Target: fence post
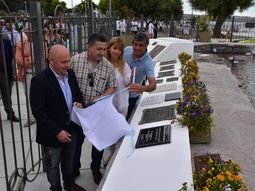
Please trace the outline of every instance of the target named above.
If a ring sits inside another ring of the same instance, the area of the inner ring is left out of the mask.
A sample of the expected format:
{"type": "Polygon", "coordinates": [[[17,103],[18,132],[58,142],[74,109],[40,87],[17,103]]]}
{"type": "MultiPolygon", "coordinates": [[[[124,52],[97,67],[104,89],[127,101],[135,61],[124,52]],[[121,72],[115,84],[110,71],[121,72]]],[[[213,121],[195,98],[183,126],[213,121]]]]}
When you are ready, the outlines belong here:
{"type": "Polygon", "coordinates": [[[105,21],[106,32],[105,37],[106,35],[107,40],[110,40],[112,36],[112,18],[110,12],[107,12],[106,17],[106,21],[105,19],[106,23],[105,21]]]}
{"type": "Polygon", "coordinates": [[[141,17],[141,25],[140,28],[141,26],[140,31],[143,32],[144,32],[144,15],[142,13],[140,17],[141,17]]]}
{"type": "Polygon", "coordinates": [[[41,6],[40,2],[30,1],[29,0],[29,5],[31,14],[31,18],[32,30],[36,32],[32,32],[32,42],[40,42],[37,44],[38,45],[33,47],[34,53],[34,58],[36,58],[36,60],[34,64],[35,70],[35,74],[39,73],[41,71],[45,68],[45,61],[43,52],[43,44],[44,40],[43,39],[43,35],[41,34],[42,28],[41,10],[41,6]]]}
{"type": "Polygon", "coordinates": [[[234,24],[234,15],[232,18],[231,31],[230,38],[230,42],[234,41],[233,40],[233,36],[234,24]]]}
{"type": "Polygon", "coordinates": [[[92,20],[93,15],[91,14],[93,14],[93,10],[90,8],[88,8],[87,11],[87,16],[88,22],[87,20],[88,26],[88,38],[93,32],[93,18],[92,20]]]}
{"type": "MultiPolygon", "coordinates": [[[[37,74],[45,68],[45,61],[43,52],[43,44],[44,40],[43,39],[43,35],[41,34],[42,28],[41,8],[41,6],[40,2],[30,1],[29,4],[31,14],[32,20],[31,18],[32,30],[36,32],[32,32],[32,42],[40,42],[36,45],[38,46],[33,46],[34,54],[34,58],[37,58],[35,62],[34,63],[35,70],[35,74],[37,74]]],[[[46,153],[42,152],[42,161],[43,171],[46,172],[46,165],[45,154],[46,153]]],[[[43,152],[43,146],[41,146],[42,150],[43,152]]]]}
{"type": "Polygon", "coordinates": [[[169,37],[175,37],[174,32],[174,25],[173,14],[171,14],[170,27],[170,32],[169,37]]]}
{"type": "MultiPolygon", "coordinates": [[[[77,28],[78,42],[77,40],[78,44],[78,53],[81,53],[82,51],[82,41],[83,43],[82,38],[82,19],[78,18],[75,18],[77,22],[77,28]]],[[[80,16],[80,14],[77,15],[80,16]]]]}

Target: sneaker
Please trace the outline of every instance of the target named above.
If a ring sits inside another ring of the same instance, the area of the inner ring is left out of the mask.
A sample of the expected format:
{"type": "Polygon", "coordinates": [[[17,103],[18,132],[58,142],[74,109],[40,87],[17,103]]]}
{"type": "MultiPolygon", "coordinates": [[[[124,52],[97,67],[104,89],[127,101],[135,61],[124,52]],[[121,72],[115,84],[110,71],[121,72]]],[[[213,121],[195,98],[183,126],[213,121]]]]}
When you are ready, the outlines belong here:
{"type": "Polygon", "coordinates": [[[29,124],[29,121],[27,121],[24,125],[24,127],[32,126],[36,121],[35,119],[31,119],[29,124]]]}
{"type": "Polygon", "coordinates": [[[93,178],[96,185],[97,183],[97,186],[100,182],[103,176],[99,169],[97,170],[92,170],[93,178]]]}
{"type": "Polygon", "coordinates": [[[64,190],[67,191],[87,191],[85,189],[75,183],[74,183],[70,186],[64,185],[64,190]]]}
{"type": "Polygon", "coordinates": [[[7,115],[7,119],[10,120],[12,120],[14,122],[19,122],[20,121],[19,118],[14,115],[10,116],[12,115],[7,115]]]}

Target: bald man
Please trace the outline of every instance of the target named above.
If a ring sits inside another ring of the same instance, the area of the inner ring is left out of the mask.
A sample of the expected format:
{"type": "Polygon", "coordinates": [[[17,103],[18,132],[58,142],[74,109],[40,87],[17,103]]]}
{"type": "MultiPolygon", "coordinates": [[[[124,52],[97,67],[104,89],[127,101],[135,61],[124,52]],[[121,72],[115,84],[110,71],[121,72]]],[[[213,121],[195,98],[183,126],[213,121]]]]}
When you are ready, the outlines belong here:
{"type": "Polygon", "coordinates": [[[82,95],[77,82],[74,72],[69,68],[70,56],[68,49],[61,45],[55,45],[51,47],[49,54],[49,67],[44,70],[32,78],[31,83],[30,96],[32,112],[37,122],[37,132],[36,141],[45,147],[46,159],[47,177],[50,184],[50,190],[57,191],[62,191],[62,186],[61,182],[59,164],[61,168],[64,190],[69,191],[85,191],[85,189],[81,187],[74,182],[74,176],[73,167],[76,144],[77,144],[77,133],[80,127],[71,121],[71,112],[73,105],[75,105],[80,108],[84,106],[82,95]]]}

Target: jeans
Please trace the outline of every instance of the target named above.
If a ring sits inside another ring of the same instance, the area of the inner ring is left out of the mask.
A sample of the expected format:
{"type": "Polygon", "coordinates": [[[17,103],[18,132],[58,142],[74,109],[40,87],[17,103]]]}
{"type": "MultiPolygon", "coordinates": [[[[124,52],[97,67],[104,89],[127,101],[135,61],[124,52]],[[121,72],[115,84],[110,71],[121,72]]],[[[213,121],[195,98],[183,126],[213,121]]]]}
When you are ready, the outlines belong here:
{"type": "Polygon", "coordinates": [[[61,167],[62,177],[64,184],[65,185],[69,186],[73,184],[74,182],[74,176],[73,167],[75,151],[77,139],[77,135],[76,131],[72,130],[71,137],[72,141],[68,143],[63,143],[63,147],[45,147],[46,157],[47,177],[50,184],[50,190],[57,191],[58,191],[62,190],[60,177],[60,173],[59,164],[61,167]]]}
{"type": "Polygon", "coordinates": [[[92,171],[97,170],[99,170],[101,167],[101,161],[103,156],[104,150],[100,151],[97,150],[96,147],[95,148],[92,144],[92,150],[91,155],[92,161],[90,167],[92,171]]]}
{"type": "Polygon", "coordinates": [[[133,98],[129,98],[129,104],[128,108],[127,117],[126,116],[127,121],[128,121],[136,105],[136,103],[139,98],[139,96],[133,98]]]}
{"type": "Polygon", "coordinates": [[[85,137],[81,128],[76,128],[77,136],[77,145],[75,150],[74,163],[74,173],[80,172],[79,171],[80,167],[81,169],[81,164],[80,160],[82,151],[82,146],[84,142],[85,137]]]}

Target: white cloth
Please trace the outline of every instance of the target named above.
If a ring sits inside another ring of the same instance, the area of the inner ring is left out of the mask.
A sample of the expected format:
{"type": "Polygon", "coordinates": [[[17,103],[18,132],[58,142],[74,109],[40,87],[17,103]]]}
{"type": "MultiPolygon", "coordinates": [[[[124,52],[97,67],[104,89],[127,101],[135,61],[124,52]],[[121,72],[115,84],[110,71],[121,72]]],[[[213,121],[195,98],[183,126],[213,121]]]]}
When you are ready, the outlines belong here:
{"type": "MultiPolygon", "coordinates": [[[[115,95],[113,99],[113,103],[117,110],[118,111],[124,115],[126,117],[128,109],[128,105],[129,105],[128,101],[129,97],[129,91],[127,90],[125,91],[123,91],[115,95]]],[[[127,63],[125,63],[124,73],[123,75],[119,72],[118,68],[115,68],[115,74],[117,86],[117,92],[118,92],[122,90],[127,87],[127,86],[130,82],[131,72],[131,70],[127,63]]]]}
{"type": "Polygon", "coordinates": [[[110,97],[97,102],[94,104],[86,108],[81,108],[73,107],[72,113],[71,117],[72,121],[81,126],[84,134],[91,143],[100,151],[110,146],[119,140],[122,136],[127,135],[132,135],[133,130],[126,120],[125,117],[116,110],[112,103],[113,96],[110,97]]]}

